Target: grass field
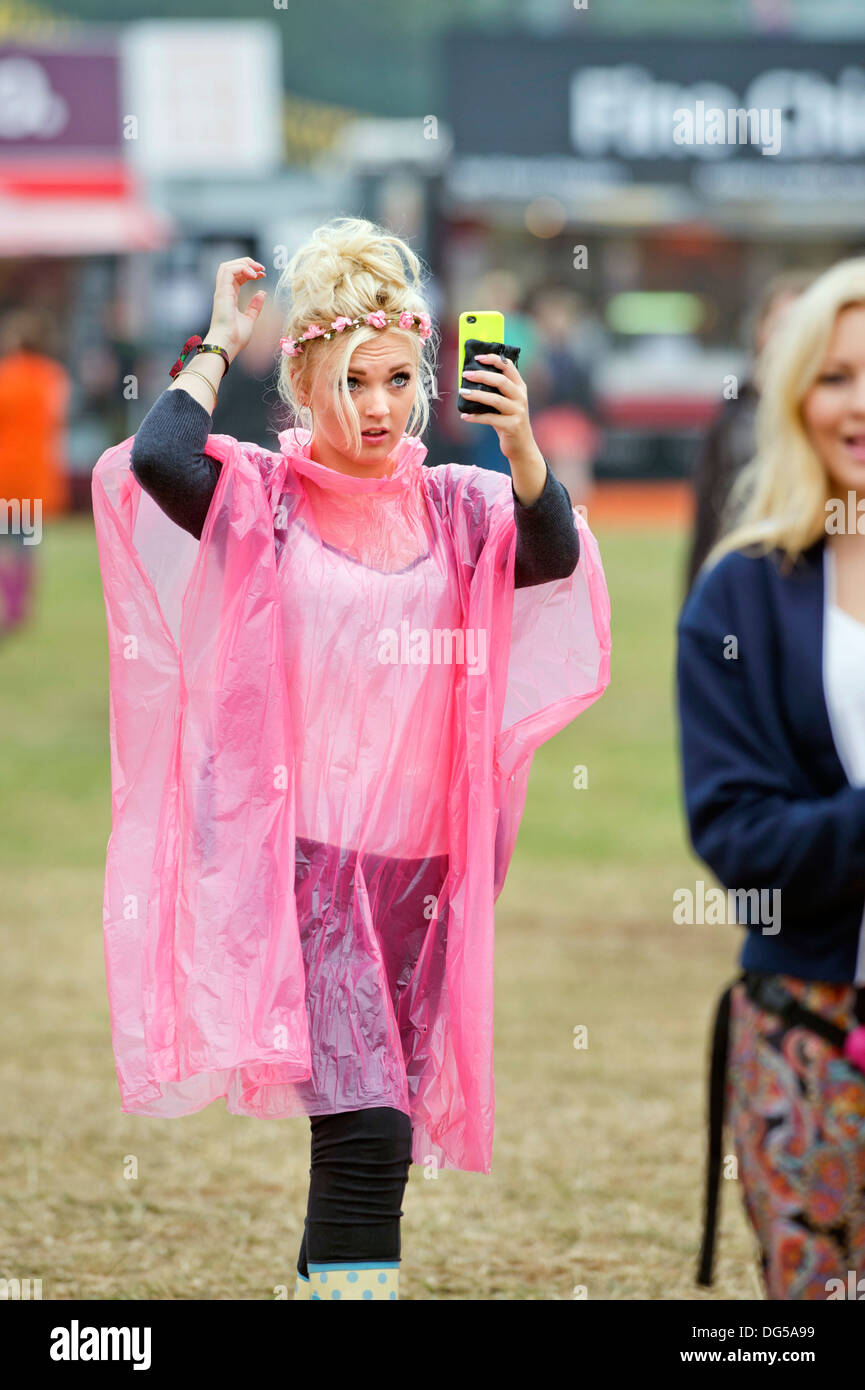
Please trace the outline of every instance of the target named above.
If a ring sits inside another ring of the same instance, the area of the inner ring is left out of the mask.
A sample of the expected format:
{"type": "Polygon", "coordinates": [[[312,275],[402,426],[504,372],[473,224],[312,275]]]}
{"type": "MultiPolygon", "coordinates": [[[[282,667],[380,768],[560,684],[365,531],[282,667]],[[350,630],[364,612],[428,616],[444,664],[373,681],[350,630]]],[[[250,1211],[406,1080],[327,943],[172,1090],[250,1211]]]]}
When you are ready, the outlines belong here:
{"type": "MultiPolygon", "coordinates": [[[[611,595],[613,622],[612,680],[607,694],[535,756],[526,811],[507,883],[497,905],[496,1132],[491,1176],[445,1170],[431,1182],[413,1165],[403,1207],[401,1299],[571,1299],[580,1284],[590,1299],[748,1299],[760,1296],[752,1243],[736,1183],[724,1183],[715,1286],[707,1292],[694,1284],[703,1185],[706,1050],[713,1002],[735,968],[740,929],[672,924],[672,891],[709,875],[688,851],[680,804],[673,699],[674,636],[684,553],[683,532],[597,527],[611,595]],[[588,768],[588,787],[574,790],[571,771],[578,762],[588,768]],[[575,1026],[588,1029],[588,1048],[574,1049],[575,1026]]],[[[6,748],[0,767],[6,817],[2,842],[2,1137],[0,1141],[0,1276],[42,1278],[44,1299],[266,1299],[293,1283],[308,1182],[309,1128],[305,1117],[265,1122],[226,1114],[222,1101],[185,1120],[156,1120],[122,1114],[111,1049],[102,942],[102,886],[110,817],[106,628],[95,541],[90,520],[76,516],[45,529],[39,557],[38,613],[30,628],[0,644],[0,705],[6,748]],[[138,1179],[123,1178],[127,1155],[138,1158],[138,1179]]]]}

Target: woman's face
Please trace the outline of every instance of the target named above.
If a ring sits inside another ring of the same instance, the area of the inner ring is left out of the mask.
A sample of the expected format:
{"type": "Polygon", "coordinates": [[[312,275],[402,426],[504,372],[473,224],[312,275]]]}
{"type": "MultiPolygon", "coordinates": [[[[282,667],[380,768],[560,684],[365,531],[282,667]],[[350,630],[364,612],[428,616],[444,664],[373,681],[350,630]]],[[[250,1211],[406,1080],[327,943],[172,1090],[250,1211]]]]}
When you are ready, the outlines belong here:
{"type": "Polygon", "coordinates": [[[350,439],[343,436],[332,400],[331,383],[323,371],[309,402],[313,415],[313,435],[310,455],[314,461],[352,476],[389,477],[393,464],[389,457],[404,433],[415,397],[417,376],[412,348],[403,335],[384,330],[370,341],[362,343],[352,355],[349,363],[347,389],[357,411],[360,431],[384,430],[377,438],[362,437],[360,451],[354,451],[350,439]]]}
{"type": "Polygon", "coordinates": [[[854,305],[839,312],[823,363],[816,379],[803,401],[802,414],[809,438],[833,483],[841,490],[852,489],[865,497],[865,305],[854,305]]]}

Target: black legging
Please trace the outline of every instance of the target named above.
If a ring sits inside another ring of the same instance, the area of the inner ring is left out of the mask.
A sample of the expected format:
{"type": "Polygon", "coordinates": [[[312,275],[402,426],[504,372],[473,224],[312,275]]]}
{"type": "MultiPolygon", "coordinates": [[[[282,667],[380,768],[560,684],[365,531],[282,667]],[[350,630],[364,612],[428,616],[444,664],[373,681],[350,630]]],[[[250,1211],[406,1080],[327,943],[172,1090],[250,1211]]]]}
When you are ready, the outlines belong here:
{"type": "Polygon", "coordinates": [[[411,1163],[412,1130],[410,1116],[389,1106],[311,1117],[311,1158],[309,1194],[304,1233],[297,1264],[298,1272],[308,1278],[308,1262],[399,1260],[401,1252],[400,1231],[401,1205],[411,1163]]]}

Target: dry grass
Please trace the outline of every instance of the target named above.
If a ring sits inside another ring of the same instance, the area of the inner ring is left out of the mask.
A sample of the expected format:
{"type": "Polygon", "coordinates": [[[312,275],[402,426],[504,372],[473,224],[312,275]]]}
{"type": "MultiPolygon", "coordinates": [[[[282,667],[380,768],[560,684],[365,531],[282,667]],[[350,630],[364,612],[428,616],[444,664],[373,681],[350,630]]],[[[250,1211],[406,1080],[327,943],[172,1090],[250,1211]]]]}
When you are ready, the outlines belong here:
{"type": "MultiPolygon", "coordinates": [[[[403,1205],[401,1297],[411,1299],[571,1299],[580,1284],[592,1299],[749,1299],[758,1295],[751,1239],[734,1185],[725,1186],[716,1284],[710,1293],[694,1286],[703,1177],[706,1050],[713,1001],[732,972],[738,932],[671,924],[672,889],[704,875],[685,849],[678,798],[669,673],[682,538],[661,532],[645,536],[600,533],[613,599],[614,681],[606,698],[539,752],[512,871],[497,908],[496,1131],[492,1175],[444,1171],[433,1181],[414,1165],[403,1205]],[[578,760],[590,766],[589,790],[573,792],[568,771],[578,760]],[[574,1049],[574,1027],[588,1027],[588,1048],[574,1049]]],[[[1,1276],[42,1277],[44,1299],[266,1299],[293,1283],[308,1181],[309,1131],[305,1118],[266,1122],[227,1115],[221,1103],[179,1122],[125,1116],[120,1109],[111,1051],[101,934],[102,873],[110,824],[104,617],[92,533],[86,521],[62,523],[43,543],[43,589],[38,622],[4,647],[0,707],[8,737],[0,788],[15,814],[0,852],[2,859],[2,1137],[0,1151],[1,1276]],[[130,1155],[138,1161],[137,1179],[123,1177],[130,1155]]]]}

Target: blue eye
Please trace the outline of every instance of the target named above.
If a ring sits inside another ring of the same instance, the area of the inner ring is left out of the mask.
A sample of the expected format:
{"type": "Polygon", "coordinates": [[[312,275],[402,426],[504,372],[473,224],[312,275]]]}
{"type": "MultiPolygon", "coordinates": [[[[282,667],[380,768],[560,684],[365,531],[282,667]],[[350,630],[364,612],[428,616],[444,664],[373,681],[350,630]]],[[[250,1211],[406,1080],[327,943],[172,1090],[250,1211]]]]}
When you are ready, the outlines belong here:
{"type": "MultiPolygon", "coordinates": [[[[411,377],[406,373],[396,372],[390,380],[396,381],[400,377],[403,381],[403,385],[397,388],[401,390],[405,389],[405,386],[410,383],[411,377]]],[[[350,375],[346,378],[350,388],[350,383],[359,381],[356,377],[350,375]]]]}

